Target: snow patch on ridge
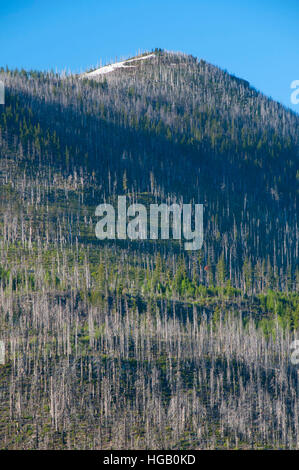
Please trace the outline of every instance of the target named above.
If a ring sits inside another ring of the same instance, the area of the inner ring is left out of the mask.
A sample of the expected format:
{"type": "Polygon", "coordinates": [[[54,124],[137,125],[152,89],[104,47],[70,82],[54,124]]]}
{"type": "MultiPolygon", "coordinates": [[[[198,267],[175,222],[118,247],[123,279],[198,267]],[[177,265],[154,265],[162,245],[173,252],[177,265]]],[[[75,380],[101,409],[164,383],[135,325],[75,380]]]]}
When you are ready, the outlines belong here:
{"type": "Polygon", "coordinates": [[[81,75],[81,77],[88,78],[96,77],[97,76],[102,75],[115,71],[116,69],[123,68],[127,69],[128,68],[134,68],[137,66],[131,65],[126,65],[127,63],[139,61],[151,58],[151,57],[155,57],[155,53],[152,53],[145,56],[135,58],[126,60],[125,61],[117,62],[113,64],[101,67],[91,72],[87,72],[81,75]]]}

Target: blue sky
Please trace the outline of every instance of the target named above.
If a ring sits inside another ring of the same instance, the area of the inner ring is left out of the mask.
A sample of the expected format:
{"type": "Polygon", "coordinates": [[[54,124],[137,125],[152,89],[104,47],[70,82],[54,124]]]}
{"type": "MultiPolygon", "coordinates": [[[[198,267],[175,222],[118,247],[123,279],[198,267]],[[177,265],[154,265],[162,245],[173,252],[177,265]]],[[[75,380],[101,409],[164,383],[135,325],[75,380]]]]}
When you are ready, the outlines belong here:
{"type": "Polygon", "coordinates": [[[290,85],[293,80],[299,80],[299,0],[179,0],[149,0],[145,1],[139,0],[80,0],[21,0],[0,0],[0,65],[28,69],[32,68],[46,70],[51,68],[61,70],[65,68],[78,72],[96,64],[101,60],[105,62],[157,47],[164,49],[189,53],[221,67],[238,76],[248,80],[252,85],[266,94],[299,112],[299,105],[292,105],[290,101],[291,90],[290,85]]]}

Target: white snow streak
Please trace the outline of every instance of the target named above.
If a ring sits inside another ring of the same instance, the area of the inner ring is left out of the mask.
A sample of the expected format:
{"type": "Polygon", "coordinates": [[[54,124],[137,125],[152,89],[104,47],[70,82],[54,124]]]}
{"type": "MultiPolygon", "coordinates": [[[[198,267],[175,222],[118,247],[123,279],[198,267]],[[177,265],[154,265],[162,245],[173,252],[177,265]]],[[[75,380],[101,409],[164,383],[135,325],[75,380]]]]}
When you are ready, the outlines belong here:
{"type": "Polygon", "coordinates": [[[153,54],[147,54],[149,55],[118,62],[117,62],[113,64],[101,67],[91,72],[87,72],[83,74],[82,73],[82,77],[87,77],[85,78],[93,77],[109,73],[115,71],[116,69],[123,68],[132,68],[136,67],[134,65],[130,66],[124,64],[126,64],[132,62],[139,61],[151,58],[151,57],[155,57],[155,54],[151,53],[153,54]]]}

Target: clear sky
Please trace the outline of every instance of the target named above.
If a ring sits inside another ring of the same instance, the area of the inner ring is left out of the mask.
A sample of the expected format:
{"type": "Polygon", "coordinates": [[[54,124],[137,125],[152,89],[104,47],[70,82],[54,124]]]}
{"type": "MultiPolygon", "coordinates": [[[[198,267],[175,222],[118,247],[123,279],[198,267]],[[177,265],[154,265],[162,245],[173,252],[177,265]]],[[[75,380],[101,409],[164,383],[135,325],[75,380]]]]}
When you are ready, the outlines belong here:
{"type": "Polygon", "coordinates": [[[290,85],[293,80],[299,80],[299,0],[291,0],[113,0],[0,0],[0,65],[27,69],[60,70],[65,68],[78,72],[98,63],[113,60],[157,47],[168,50],[190,53],[247,80],[260,91],[299,112],[299,105],[292,105],[290,100],[291,90],[290,85]]]}

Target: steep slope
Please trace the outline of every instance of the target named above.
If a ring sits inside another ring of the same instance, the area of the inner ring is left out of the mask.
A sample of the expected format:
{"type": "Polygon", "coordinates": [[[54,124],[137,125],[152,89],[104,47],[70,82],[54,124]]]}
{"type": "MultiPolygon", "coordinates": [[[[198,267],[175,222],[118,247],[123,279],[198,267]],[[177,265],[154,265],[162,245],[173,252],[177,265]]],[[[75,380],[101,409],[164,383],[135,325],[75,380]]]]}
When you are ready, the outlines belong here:
{"type": "Polygon", "coordinates": [[[0,364],[0,449],[144,449],[279,448],[298,449],[298,373],[291,361],[291,341],[298,336],[299,323],[298,266],[298,116],[250,87],[248,83],[192,56],[158,51],[79,76],[62,76],[50,73],[0,70],[0,79],[6,82],[6,105],[0,109],[0,340],[6,343],[5,365],[0,364]],[[186,252],[178,240],[100,241],[95,237],[95,207],[104,201],[115,203],[117,196],[125,194],[129,202],[192,202],[204,204],[204,245],[201,251],[186,252]]]}
{"type": "Polygon", "coordinates": [[[117,68],[111,73],[96,76],[96,80],[82,79],[72,76],[61,79],[58,75],[21,72],[2,73],[7,87],[7,104],[1,117],[1,155],[14,155],[28,167],[38,161],[63,169],[66,175],[81,171],[95,174],[95,179],[102,190],[88,200],[93,206],[114,194],[120,194],[126,189],[132,194],[147,193],[158,198],[200,202],[205,203],[205,232],[204,261],[214,267],[223,254],[231,281],[237,286],[241,286],[240,274],[246,259],[255,265],[264,262],[273,268],[276,286],[285,286],[290,274],[294,283],[298,252],[298,211],[297,207],[298,161],[298,116],[250,87],[248,83],[191,56],[156,51],[148,60],[134,60],[134,68],[117,68]]]}

